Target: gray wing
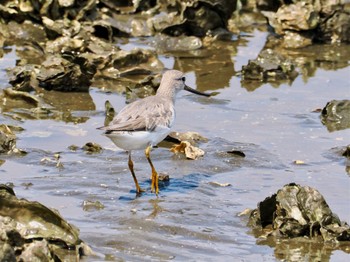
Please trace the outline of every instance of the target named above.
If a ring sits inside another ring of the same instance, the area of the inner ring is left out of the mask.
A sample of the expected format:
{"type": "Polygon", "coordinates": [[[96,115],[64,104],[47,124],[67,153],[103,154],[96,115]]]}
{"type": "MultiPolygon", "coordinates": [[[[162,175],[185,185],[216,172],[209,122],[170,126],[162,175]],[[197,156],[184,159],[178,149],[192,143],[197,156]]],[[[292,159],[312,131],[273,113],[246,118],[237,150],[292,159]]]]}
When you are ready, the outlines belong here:
{"type": "Polygon", "coordinates": [[[172,101],[167,101],[160,97],[151,96],[134,102],[124,107],[108,126],[103,127],[100,129],[106,130],[106,134],[116,131],[133,131],[152,130],[158,125],[167,126],[169,127],[174,117],[174,111],[172,101]]]}

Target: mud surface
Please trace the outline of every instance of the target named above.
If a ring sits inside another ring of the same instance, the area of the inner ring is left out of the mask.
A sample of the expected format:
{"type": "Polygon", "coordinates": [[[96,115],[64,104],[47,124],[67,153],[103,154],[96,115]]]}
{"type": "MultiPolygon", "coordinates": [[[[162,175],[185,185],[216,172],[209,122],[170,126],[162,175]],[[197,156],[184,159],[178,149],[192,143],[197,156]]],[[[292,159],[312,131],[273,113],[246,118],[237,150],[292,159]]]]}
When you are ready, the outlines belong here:
{"type": "MultiPolygon", "coordinates": [[[[109,100],[117,113],[125,104],[126,99],[131,99],[134,93],[123,94],[124,89],[91,87],[88,93],[43,92],[42,99],[53,107],[48,111],[33,111],[33,105],[24,102],[2,103],[0,121],[9,125],[20,126],[25,130],[16,132],[16,147],[28,154],[1,154],[0,182],[12,184],[17,195],[59,210],[61,215],[80,229],[80,236],[96,253],[96,257],[87,257],[86,261],[107,260],[173,260],[177,261],[192,260],[203,261],[233,259],[248,261],[272,261],[279,260],[298,261],[305,257],[316,257],[318,261],[345,261],[349,255],[343,251],[333,251],[320,243],[272,243],[256,239],[246,226],[247,221],[237,216],[245,208],[255,208],[258,201],[273,193],[284,185],[292,182],[316,188],[324,197],[332,210],[343,221],[350,222],[349,204],[350,200],[349,158],[338,153],[349,144],[350,128],[329,132],[321,120],[321,111],[329,101],[348,99],[350,92],[349,63],[349,45],[315,45],[308,49],[287,52],[282,54],[295,63],[299,74],[292,81],[272,82],[241,82],[239,70],[251,60],[255,60],[265,44],[268,33],[259,30],[242,36],[239,41],[217,42],[193,56],[190,52],[160,54],[158,58],[165,66],[186,72],[188,85],[203,91],[216,91],[217,95],[209,99],[181,93],[177,101],[177,120],[174,131],[196,131],[209,140],[196,145],[206,152],[203,157],[193,161],[170,151],[171,143],[162,143],[150,153],[158,171],[169,176],[171,180],[162,182],[159,198],[149,192],[135,199],[134,184],[127,168],[127,154],[117,149],[97,128],[105,122],[105,101],[109,100]],[[102,145],[102,151],[83,150],[88,141],[102,145]],[[244,156],[229,152],[244,152],[244,156]]],[[[142,151],[133,153],[135,168],[141,187],[150,189],[150,169],[142,151]]],[[[5,88],[9,80],[4,69],[15,65],[18,50],[14,47],[7,47],[0,62],[0,85],[5,88]]],[[[136,46],[152,49],[151,40],[131,39],[119,47],[128,51],[136,46]]],[[[114,86],[106,81],[105,87],[114,86]]]]}

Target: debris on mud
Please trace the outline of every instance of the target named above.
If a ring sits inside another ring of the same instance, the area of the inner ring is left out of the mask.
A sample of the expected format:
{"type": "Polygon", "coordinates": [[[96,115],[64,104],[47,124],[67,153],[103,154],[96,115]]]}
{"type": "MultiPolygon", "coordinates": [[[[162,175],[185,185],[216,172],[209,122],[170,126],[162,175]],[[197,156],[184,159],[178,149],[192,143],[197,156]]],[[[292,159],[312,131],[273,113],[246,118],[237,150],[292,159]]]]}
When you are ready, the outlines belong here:
{"type": "Polygon", "coordinates": [[[85,144],[82,148],[86,153],[91,154],[96,153],[100,153],[102,151],[102,147],[98,144],[93,142],[89,142],[85,144]]]}
{"type": "Polygon", "coordinates": [[[228,187],[232,185],[229,183],[221,183],[213,181],[211,182],[209,182],[209,184],[215,187],[228,187]]]}
{"type": "Polygon", "coordinates": [[[80,147],[76,145],[70,145],[68,148],[70,151],[75,152],[79,150],[81,150],[87,153],[88,154],[100,153],[103,149],[100,145],[94,142],[87,142],[86,144],[81,147],[80,147]]]}
{"type": "Polygon", "coordinates": [[[172,152],[176,154],[181,153],[185,155],[187,159],[190,159],[195,160],[205,155],[205,151],[197,147],[196,144],[199,142],[208,142],[208,139],[200,135],[199,133],[195,132],[172,132],[166,137],[165,141],[169,142],[174,143],[174,144],[170,150],[172,152]]]}
{"type": "Polygon", "coordinates": [[[60,153],[56,153],[52,155],[54,156],[49,157],[45,157],[40,160],[40,163],[44,165],[53,166],[54,166],[59,169],[65,168],[62,162],[61,161],[61,157],[60,153]]]}
{"type": "Polygon", "coordinates": [[[184,153],[187,159],[195,160],[204,155],[205,153],[203,150],[197,147],[191,145],[190,142],[186,141],[181,141],[181,143],[177,145],[175,145],[169,150],[174,153],[184,153]]]}
{"type": "Polygon", "coordinates": [[[306,164],[304,160],[296,159],[298,160],[294,160],[293,163],[293,164],[298,165],[306,165],[306,164]]]}
{"type": "Polygon", "coordinates": [[[95,201],[88,200],[84,200],[82,204],[82,207],[84,211],[94,211],[104,209],[105,207],[101,202],[97,200],[95,201]]]}
{"type": "Polygon", "coordinates": [[[245,153],[241,150],[236,150],[235,149],[227,151],[227,153],[235,156],[242,157],[242,158],[246,157],[245,153]]]}
{"type": "Polygon", "coordinates": [[[311,241],[318,241],[321,239],[325,242],[330,242],[336,249],[340,242],[346,241],[350,241],[350,228],[348,224],[340,221],[336,214],[332,212],[322,195],[316,189],[306,186],[302,186],[292,183],[285,186],[274,194],[258,204],[258,208],[253,210],[250,214],[248,225],[252,228],[257,238],[271,238],[272,241],[278,241],[278,239],[286,239],[299,238],[308,239],[311,241]]]}

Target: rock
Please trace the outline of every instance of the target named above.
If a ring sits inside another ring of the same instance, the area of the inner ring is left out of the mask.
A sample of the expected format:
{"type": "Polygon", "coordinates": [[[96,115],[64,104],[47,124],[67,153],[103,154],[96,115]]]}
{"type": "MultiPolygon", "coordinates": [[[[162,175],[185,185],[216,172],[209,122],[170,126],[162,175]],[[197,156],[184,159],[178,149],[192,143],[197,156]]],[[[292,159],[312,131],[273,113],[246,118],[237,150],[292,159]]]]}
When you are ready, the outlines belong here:
{"type": "Polygon", "coordinates": [[[177,0],[170,2],[148,0],[123,2],[87,0],[79,2],[73,0],[43,1],[36,3],[29,1],[22,1],[18,3],[10,0],[0,5],[0,14],[2,18],[0,25],[1,32],[0,41],[1,46],[16,44],[19,57],[16,67],[12,71],[10,83],[16,90],[28,92],[32,91],[41,92],[39,87],[49,90],[69,92],[87,92],[92,82],[97,83],[98,78],[106,78],[119,81],[119,86],[136,89],[140,86],[146,86],[156,90],[157,86],[154,75],[160,74],[164,67],[155,52],[140,49],[128,51],[119,49],[114,43],[116,37],[145,36],[155,35],[154,45],[161,52],[166,52],[196,50],[201,48],[203,44],[202,40],[197,36],[206,36],[215,39],[226,39],[231,40],[232,34],[227,31],[228,20],[236,6],[237,1],[221,0],[207,0],[181,1],[177,0]]]}
{"type": "MultiPolygon", "coordinates": [[[[15,250],[14,249],[11,245],[7,243],[8,239],[7,235],[3,234],[2,234],[0,238],[0,257],[1,261],[16,262],[15,250]]],[[[1,230],[0,232],[3,233],[1,230]]]]}
{"type": "Polygon", "coordinates": [[[345,147],[343,151],[345,152],[342,152],[342,156],[346,157],[350,159],[350,145],[346,146],[348,147],[345,147]]]}
{"type": "Polygon", "coordinates": [[[340,146],[331,148],[324,156],[332,161],[337,161],[343,166],[344,164],[345,168],[345,172],[349,175],[350,175],[350,144],[346,145],[348,146],[340,146]]]}
{"type": "Polygon", "coordinates": [[[2,124],[1,126],[0,124],[0,154],[5,153],[9,153],[13,151],[16,147],[16,137],[15,135],[10,129],[7,125],[2,124]]]}
{"type": "Polygon", "coordinates": [[[330,132],[341,130],[345,129],[350,128],[350,100],[333,100],[329,102],[328,102],[324,108],[322,109],[321,116],[321,121],[327,128],[330,132]]]}
{"type": "Polygon", "coordinates": [[[350,43],[350,4],[347,10],[340,5],[337,10],[333,12],[328,16],[322,19],[322,21],[316,31],[315,39],[316,41],[336,43],[341,42],[350,43]]]}
{"type": "Polygon", "coordinates": [[[316,189],[306,186],[302,186],[292,183],[285,186],[270,197],[268,197],[257,205],[259,207],[251,212],[249,220],[249,225],[253,228],[268,228],[272,229],[267,235],[275,237],[277,242],[279,237],[284,238],[288,238],[305,237],[311,240],[315,238],[317,242],[317,237],[321,236],[324,242],[330,241],[337,243],[340,241],[350,241],[350,227],[346,223],[340,222],[339,218],[331,210],[322,195],[316,189]]]}
{"type": "Polygon", "coordinates": [[[174,36],[185,35],[199,36],[200,37],[205,36],[208,31],[227,27],[227,22],[236,6],[237,1],[223,0],[203,0],[201,1],[196,0],[192,1],[175,1],[175,7],[173,3],[164,4],[163,9],[165,12],[161,13],[157,16],[153,17],[149,22],[156,32],[160,32],[174,36]]]}
{"type": "Polygon", "coordinates": [[[24,66],[18,66],[13,69],[12,72],[13,75],[10,77],[9,82],[12,85],[14,90],[27,92],[34,91],[38,86],[38,81],[36,81],[35,66],[33,65],[28,65],[24,66]]]}
{"type": "Polygon", "coordinates": [[[17,4],[12,1],[7,1],[0,6],[0,15],[6,20],[12,19],[20,22],[26,19],[36,21],[40,21],[42,17],[47,17],[53,20],[59,19],[63,17],[69,17],[73,19],[79,20],[86,17],[88,13],[94,13],[97,2],[96,0],[85,0],[83,1],[65,0],[54,1],[48,0],[38,2],[26,1],[21,1],[17,4]]]}
{"type": "Polygon", "coordinates": [[[157,57],[156,53],[152,51],[139,49],[135,49],[131,51],[122,51],[124,50],[119,51],[113,56],[112,60],[112,64],[117,74],[116,76],[124,77],[132,79],[134,75],[143,75],[142,79],[145,79],[144,75],[148,75],[155,72],[160,73],[164,66],[157,57]]]}
{"type": "Polygon", "coordinates": [[[7,222],[6,225],[13,225],[23,239],[28,239],[43,238],[54,241],[63,241],[66,245],[71,246],[78,245],[81,241],[78,237],[78,230],[69,224],[57,213],[37,202],[33,202],[23,199],[18,199],[14,194],[14,193],[2,185],[0,193],[1,198],[0,199],[1,203],[0,208],[0,216],[5,217],[7,222]]]}
{"type": "Polygon", "coordinates": [[[35,44],[40,49],[40,43],[47,41],[47,37],[46,35],[44,26],[32,21],[27,20],[22,23],[18,23],[12,19],[7,25],[2,28],[7,32],[8,36],[7,41],[9,45],[18,44],[20,45],[25,44],[35,44]]]}
{"type": "Polygon", "coordinates": [[[155,7],[157,3],[157,1],[149,0],[127,1],[128,2],[122,1],[102,0],[100,0],[100,2],[107,6],[110,9],[123,14],[132,14],[137,13],[148,10],[155,7]]]}
{"type": "Polygon", "coordinates": [[[15,100],[19,100],[24,102],[28,105],[35,108],[39,107],[42,104],[40,99],[38,97],[27,92],[17,91],[10,88],[8,88],[3,90],[3,94],[4,98],[15,100]]]}
{"type": "Polygon", "coordinates": [[[166,141],[172,142],[175,143],[181,143],[182,141],[186,141],[190,143],[191,145],[195,145],[198,142],[208,142],[208,139],[204,137],[198,133],[189,131],[190,132],[172,132],[166,137],[166,141]]]}
{"type": "Polygon", "coordinates": [[[53,56],[48,56],[39,69],[37,75],[37,79],[39,82],[39,86],[44,88],[48,90],[65,91],[74,91],[87,92],[91,83],[92,78],[96,71],[95,67],[88,63],[87,59],[80,57],[73,57],[74,62],[69,61],[69,60],[57,55],[51,55],[53,56]]]}
{"type": "Polygon", "coordinates": [[[53,20],[43,15],[42,20],[43,24],[50,39],[52,39],[56,38],[60,36],[67,36],[72,37],[76,35],[80,32],[82,26],[80,22],[76,20],[71,20],[67,18],[63,19],[61,19],[53,20]]]}
{"type": "Polygon", "coordinates": [[[318,10],[316,10],[314,6],[306,2],[302,1],[299,1],[294,4],[286,5],[281,6],[277,11],[275,15],[276,17],[277,24],[274,25],[275,30],[280,33],[284,30],[293,30],[297,31],[310,30],[315,28],[318,24],[320,19],[318,10]]]}
{"type": "Polygon", "coordinates": [[[249,60],[248,65],[242,67],[242,84],[245,85],[251,81],[266,82],[291,81],[295,79],[298,74],[293,63],[282,55],[271,49],[265,49],[259,54],[257,59],[253,60],[249,60]]]}
{"type": "Polygon", "coordinates": [[[40,91],[39,87],[49,90],[63,91],[68,92],[72,91],[87,92],[97,71],[99,76],[105,76],[117,79],[124,77],[133,79],[136,74],[148,75],[158,73],[164,68],[162,64],[152,52],[145,50],[122,51],[112,43],[115,36],[127,36],[114,26],[113,19],[96,8],[96,1],[92,0],[80,2],[62,0],[56,5],[49,1],[44,1],[34,5],[29,1],[25,12],[10,3],[5,5],[0,4],[0,13],[7,13],[4,19],[8,24],[0,24],[1,34],[6,39],[15,39],[10,41],[0,40],[2,46],[7,44],[11,45],[15,44],[19,47],[17,51],[20,55],[17,65],[12,71],[10,82],[17,91],[40,91]],[[26,20],[22,23],[13,22],[18,20],[26,20]],[[36,24],[29,20],[33,20],[36,24]]]}
{"type": "Polygon", "coordinates": [[[165,35],[161,34],[156,36],[152,42],[152,45],[160,52],[182,51],[195,50],[201,48],[203,44],[200,38],[193,36],[188,36],[172,37],[165,35]]]}
{"type": "Polygon", "coordinates": [[[276,0],[256,0],[256,5],[259,10],[266,11],[272,11],[276,12],[283,2],[284,1],[276,0]]]}
{"type": "Polygon", "coordinates": [[[12,189],[4,185],[0,185],[0,236],[2,248],[1,261],[13,261],[13,255],[15,255],[17,261],[32,261],[33,259],[39,261],[67,261],[73,256],[78,259],[84,255],[91,254],[91,250],[79,237],[79,231],[63,219],[57,212],[50,209],[37,202],[32,202],[25,199],[18,199],[12,189]],[[3,260],[7,257],[10,260],[3,260]],[[15,254],[12,250],[16,250],[15,254]]]}
{"type": "Polygon", "coordinates": [[[115,110],[111,103],[110,104],[109,100],[106,100],[105,103],[105,117],[104,126],[107,126],[113,119],[116,114],[115,110]]]}
{"type": "Polygon", "coordinates": [[[263,0],[258,2],[258,7],[261,8],[262,12],[268,19],[270,25],[274,28],[275,32],[283,37],[284,48],[299,48],[309,45],[314,42],[332,42],[330,43],[342,42],[349,43],[350,39],[350,13],[349,4],[338,0],[320,1],[309,0],[301,1],[292,1],[292,3],[277,3],[275,2],[271,5],[264,2],[267,2],[263,0]],[[296,42],[291,36],[300,34],[300,37],[296,42]]]}
{"type": "Polygon", "coordinates": [[[54,261],[54,259],[51,254],[51,252],[49,248],[49,243],[44,239],[45,240],[38,241],[34,241],[30,243],[26,244],[23,245],[23,249],[22,253],[18,256],[19,261],[54,261]]]}
{"type": "Polygon", "coordinates": [[[307,32],[298,32],[287,30],[285,31],[284,32],[284,38],[283,36],[282,46],[285,48],[293,49],[305,47],[311,45],[312,45],[313,35],[307,32]]]}

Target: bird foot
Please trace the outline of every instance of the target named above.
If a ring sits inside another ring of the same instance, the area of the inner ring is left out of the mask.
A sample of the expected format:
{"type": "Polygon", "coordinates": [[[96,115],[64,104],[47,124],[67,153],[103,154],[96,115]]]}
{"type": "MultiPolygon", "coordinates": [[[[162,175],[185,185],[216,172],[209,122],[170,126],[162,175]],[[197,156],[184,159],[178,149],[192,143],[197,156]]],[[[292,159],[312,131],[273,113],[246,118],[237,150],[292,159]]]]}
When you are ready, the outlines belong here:
{"type": "Polygon", "coordinates": [[[136,190],[136,194],[137,196],[141,196],[142,194],[142,193],[146,192],[146,190],[141,188],[142,187],[138,187],[136,190]]]}

